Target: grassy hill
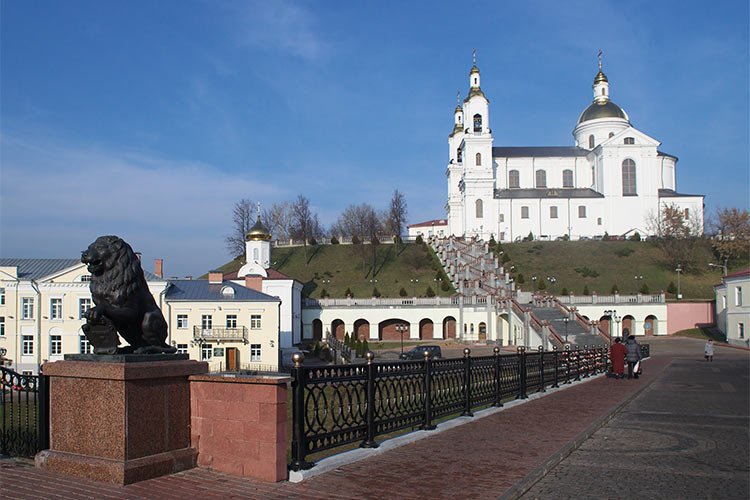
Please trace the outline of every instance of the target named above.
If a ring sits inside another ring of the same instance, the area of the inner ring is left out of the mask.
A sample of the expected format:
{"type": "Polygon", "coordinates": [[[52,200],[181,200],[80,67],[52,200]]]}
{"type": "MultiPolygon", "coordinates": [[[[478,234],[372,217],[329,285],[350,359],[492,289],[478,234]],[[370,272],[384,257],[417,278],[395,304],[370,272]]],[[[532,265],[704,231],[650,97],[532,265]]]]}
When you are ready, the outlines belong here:
{"type": "MultiPolygon", "coordinates": [[[[537,275],[537,287],[543,282],[547,291],[552,291],[546,276],[556,276],[555,293],[560,294],[564,288],[580,295],[585,287],[602,295],[610,293],[612,286],[616,284],[621,294],[635,294],[644,283],[652,294],[669,288],[670,281],[677,285],[677,274],[671,266],[665,266],[659,249],[652,242],[608,241],[536,242],[502,244],[502,250],[512,259],[504,264],[507,270],[514,266],[513,273],[517,281],[523,274],[522,290],[529,291],[533,289],[532,276],[537,275]],[[642,282],[634,279],[635,275],[644,275],[642,282]]],[[[402,287],[410,295],[425,296],[428,285],[440,296],[448,296],[456,291],[452,288],[441,290],[441,282],[434,281],[440,268],[434,253],[425,246],[406,244],[401,246],[397,256],[394,245],[382,244],[377,247],[375,282],[371,282],[371,246],[366,244],[365,267],[359,248],[351,245],[329,245],[308,247],[308,262],[306,266],[302,247],[276,248],[272,250],[272,268],[305,283],[303,294],[312,297],[320,297],[323,287],[331,297],[344,297],[348,287],[356,297],[370,297],[375,286],[384,297],[398,297],[402,287]],[[410,279],[419,279],[415,288],[410,279]]],[[[705,263],[715,261],[708,241],[698,241],[696,251],[698,256],[696,268],[682,273],[680,281],[683,299],[713,299],[712,286],[720,281],[719,268],[708,268],[705,263]]],[[[226,273],[236,271],[243,264],[236,259],[219,268],[226,273]]],[[[740,270],[742,264],[730,267],[729,272],[740,270]]]]}
{"type": "MultiPolygon", "coordinates": [[[[399,297],[402,287],[408,296],[427,296],[427,288],[430,287],[438,296],[449,296],[456,292],[445,276],[433,252],[425,245],[408,244],[400,245],[398,255],[394,244],[382,244],[377,246],[374,279],[372,275],[372,245],[365,246],[364,267],[361,247],[352,245],[328,245],[308,246],[308,261],[305,265],[304,247],[272,248],[272,268],[277,270],[304,283],[303,294],[315,298],[320,297],[323,287],[331,297],[342,298],[346,296],[346,290],[350,289],[354,297],[372,297],[374,287],[385,297],[399,297]],[[439,274],[444,281],[438,282],[434,281],[439,274]],[[447,283],[446,290],[440,289],[443,283],[447,283]],[[417,279],[419,283],[412,283],[410,279],[417,279]]],[[[236,271],[243,264],[238,260],[234,260],[218,268],[225,273],[236,271]]]]}

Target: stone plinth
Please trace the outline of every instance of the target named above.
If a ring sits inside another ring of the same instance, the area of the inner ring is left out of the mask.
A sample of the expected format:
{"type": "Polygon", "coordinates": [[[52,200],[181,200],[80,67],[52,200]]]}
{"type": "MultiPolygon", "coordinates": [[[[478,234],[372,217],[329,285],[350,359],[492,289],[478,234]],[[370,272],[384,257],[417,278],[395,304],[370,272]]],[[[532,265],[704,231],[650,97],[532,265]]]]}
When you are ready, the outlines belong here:
{"type": "Polygon", "coordinates": [[[198,465],[241,476],[249,476],[269,481],[284,481],[287,476],[286,456],[287,448],[287,384],[291,381],[290,377],[207,375],[190,376],[191,396],[192,446],[198,450],[198,465]]]}
{"type": "Polygon", "coordinates": [[[195,467],[197,452],[190,445],[190,389],[188,376],[208,372],[208,363],[187,360],[120,362],[66,361],[45,364],[42,372],[50,377],[50,449],[41,451],[35,458],[36,466],[58,473],[118,484],[127,484],[195,467]]]}

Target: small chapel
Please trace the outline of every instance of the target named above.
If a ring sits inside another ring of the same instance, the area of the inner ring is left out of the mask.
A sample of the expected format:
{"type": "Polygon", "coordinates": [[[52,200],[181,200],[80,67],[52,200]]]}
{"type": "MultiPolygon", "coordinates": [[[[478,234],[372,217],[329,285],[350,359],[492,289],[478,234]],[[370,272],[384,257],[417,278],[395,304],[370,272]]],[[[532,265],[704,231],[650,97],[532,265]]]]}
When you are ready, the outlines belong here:
{"type": "Polygon", "coordinates": [[[612,236],[629,236],[636,232],[643,236],[655,233],[650,220],[658,219],[664,205],[677,206],[687,219],[698,221],[702,228],[703,212],[703,195],[682,193],[677,190],[676,178],[678,157],[659,150],[659,141],[634,127],[627,112],[611,100],[609,80],[603,72],[600,51],[599,67],[592,84],[593,100],[581,113],[572,131],[574,145],[532,147],[496,146],[490,125],[490,104],[482,89],[476,58],[469,74],[469,91],[463,101],[459,100],[454,112],[454,127],[449,136],[449,158],[446,174],[448,186],[447,215],[447,235],[487,238],[493,237],[499,241],[517,241],[531,234],[537,239],[582,239],[602,237],[606,233],[612,236]]]}

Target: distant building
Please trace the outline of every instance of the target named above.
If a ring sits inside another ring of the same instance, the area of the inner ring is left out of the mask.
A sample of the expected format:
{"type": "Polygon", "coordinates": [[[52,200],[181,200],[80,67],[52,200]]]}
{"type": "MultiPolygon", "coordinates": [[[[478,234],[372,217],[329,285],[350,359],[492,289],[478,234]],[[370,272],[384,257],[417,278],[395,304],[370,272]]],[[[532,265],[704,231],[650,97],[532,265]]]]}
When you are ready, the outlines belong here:
{"type": "Polygon", "coordinates": [[[750,268],[745,270],[726,276],[719,285],[714,286],[716,305],[716,320],[717,326],[726,337],[728,343],[743,346],[750,346],[747,328],[750,323],[750,299],[748,295],[750,288],[750,268]]]}
{"type": "Polygon", "coordinates": [[[447,237],[448,223],[447,219],[437,219],[414,224],[407,226],[408,235],[409,239],[413,239],[420,235],[425,239],[431,236],[435,236],[439,238],[447,237]]]}
{"type": "Polygon", "coordinates": [[[702,228],[703,212],[703,196],[678,193],[676,184],[677,156],[659,151],[660,142],[634,127],[627,112],[610,100],[609,82],[601,69],[601,59],[593,84],[593,101],[581,114],[573,131],[575,146],[517,147],[496,146],[490,125],[489,101],[480,87],[480,73],[476,64],[469,70],[470,89],[463,103],[459,102],[454,112],[454,128],[449,137],[449,158],[446,174],[448,186],[447,214],[448,222],[447,234],[457,236],[477,236],[485,240],[516,241],[532,233],[537,238],[555,239],[562,237],[573,239],[603,235],[628,235],[637,232],[643,235],[650,233],[649,218],[657,218],[665,205],[676,205],[690,220],[697,220],[702,228]]]}

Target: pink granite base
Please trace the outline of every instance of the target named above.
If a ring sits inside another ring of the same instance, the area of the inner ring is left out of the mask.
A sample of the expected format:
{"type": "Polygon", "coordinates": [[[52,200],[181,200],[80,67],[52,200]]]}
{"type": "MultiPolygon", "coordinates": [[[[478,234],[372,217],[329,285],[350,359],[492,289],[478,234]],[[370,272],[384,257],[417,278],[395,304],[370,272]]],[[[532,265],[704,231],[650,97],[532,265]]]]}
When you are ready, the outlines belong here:
{"type": "Polygon", "coordinates": [[[50,377],[50,449],[39,453],[36,460],[37,466],[65,474],[119,484],[125,484],[174,472],[196,466],[196,451],[190,447],[190,395],[189,376],[208,372],[207,363],[188,360],[122,363],[74,361],[61,361],[44,365],[43,372],[50,377]]]}

